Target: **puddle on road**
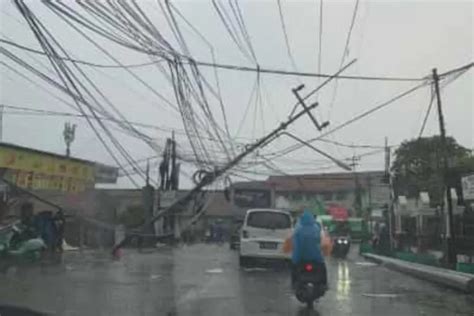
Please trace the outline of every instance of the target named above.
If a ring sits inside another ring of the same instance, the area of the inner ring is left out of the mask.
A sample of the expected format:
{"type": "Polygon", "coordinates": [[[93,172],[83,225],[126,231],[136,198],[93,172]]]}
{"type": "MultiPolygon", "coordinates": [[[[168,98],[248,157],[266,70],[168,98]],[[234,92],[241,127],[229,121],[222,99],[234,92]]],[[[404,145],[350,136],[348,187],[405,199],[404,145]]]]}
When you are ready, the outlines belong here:
{"type": "Polygon", "coordinates": [[[372,262],[355,262],[356,265],[363,266],[371,267],[372,266],[377,266],[377,264],[372,262]]]}
{"type": "Polygon", "coordinates": [[[374,298],[396,298],[400,296],[399,294],[389,293],[364,293],[363,296],[374,298]]]}
{"type": "Polygon", "coordinates": [[[244,268],[244,271],[247,272],[259,272],[266,271],[269,269],[256,267],[254,268],[244,268]]]}

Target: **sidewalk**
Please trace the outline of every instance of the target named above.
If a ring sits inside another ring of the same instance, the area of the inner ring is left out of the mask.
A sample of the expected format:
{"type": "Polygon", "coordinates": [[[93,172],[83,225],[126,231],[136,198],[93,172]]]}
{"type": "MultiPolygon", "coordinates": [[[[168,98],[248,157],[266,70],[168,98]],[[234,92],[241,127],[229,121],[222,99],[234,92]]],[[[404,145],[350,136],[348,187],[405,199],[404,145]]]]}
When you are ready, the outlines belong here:
{"type": "Polygon", "coordinates": [[[418,278],[426,280],[468,293],[474,293],[474,275],[466,273],[440,268],[422,264],[415,263],[369,253],[362,253],[361,255],[367,259],[380,263],[389,268],[410,274],[418,278]]]}

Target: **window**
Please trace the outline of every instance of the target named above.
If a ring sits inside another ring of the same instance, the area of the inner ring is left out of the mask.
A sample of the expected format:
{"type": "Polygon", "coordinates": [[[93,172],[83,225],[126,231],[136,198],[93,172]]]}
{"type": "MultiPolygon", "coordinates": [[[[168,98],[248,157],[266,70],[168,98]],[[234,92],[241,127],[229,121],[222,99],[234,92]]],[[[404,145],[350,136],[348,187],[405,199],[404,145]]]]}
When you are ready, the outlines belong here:
{"type": "Polygon", "coordinates": [[[336,193],[336,195],[335,199],[339,201],[342,201],[346,199],[347,197],[347,192],[345,191],[340,191],[336,193]]]}
{"type": "Polygon", "coordinates": [[[261,208],[270,207],[271,201],[270,195],[270,191],[261,190],[239,189],[234,191],[234,202],[237,206],[245,208],[261,208]]]}
{"type": "Polygon", "coordinates": [[[321,195],[321,196],[324,201],[328,201],[332,199],[332,192],[323,192],[321,195]]]}
{"type": "Polygon", "coordinates": [[[259,228],[276,229],[286,229],[291,227],[291,220],[289,215],[281,213],[273,212],[257,211],[259,212],[253,212],[248,215],[247,221],[247,225],[251,227],[259,228]]]}
{"type": "Polygon", "coordinates": [[[293,192],[291,196],[293,197],[291,199],[294,201],[299,201],[303,200],[303,194],[299,192],[294,192],[294,194],[293,192]]]}

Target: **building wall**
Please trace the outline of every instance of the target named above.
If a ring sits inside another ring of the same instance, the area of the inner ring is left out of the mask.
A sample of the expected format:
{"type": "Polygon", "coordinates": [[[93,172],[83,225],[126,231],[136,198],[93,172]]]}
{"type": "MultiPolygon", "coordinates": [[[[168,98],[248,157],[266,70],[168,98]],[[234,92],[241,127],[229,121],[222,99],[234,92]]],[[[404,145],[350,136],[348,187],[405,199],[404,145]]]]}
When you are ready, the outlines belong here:
{"type": "Polygon", "coordinates": [[[102,192],[95,190],[90,190],[78,193],[72,193],[44,190],[37,190],[32,193],[47,201],[55,205],[43,202],[29,195],[23,195],[17,198],[17,202],[9,209],[8,214],[9,218],[19,218],[21,205],[27,202],[33,204],[33,213],[37,214],[44,211],[57,212],[59,207],[63,209],[66,217],[65,237],[67,242],[74,246],[84,245],[93,247],[98,246],[105,246],[113,244],[113,239],[115,223],[115,206],[114,199],[110,198],[102,192]]]}
{"type": "Polygon", "coordinates": [[[233,185],[232,190],[233,194],[232,203],[233,214],[242,217],[247,209],[257,207],[250,205],[246,206],[238,205],[235,196],[236,190],[263,191],[267,191],[272,198],[267,207],[273,207],[297,211],[305,207],[317,209],[320,208],[325,208],[330,204],[334,204],[350,210],[354,210],[356,182],[360,187],[361,206],[363,213],[371,206],[373,209],[380,208],[389,203],[390,190],[388,186],[384,181],[385,173],[382,171],[372,171],[370,172],[357,172],[357,179],[353,173],[316,174],[280,176],[271,176],[265,181],[260,181],[240,182],[233,185]]]}
{"type": "Polygon", "coordinates": [[[276,200],[275,204],[277,208],[287,209],[293,211],[298,211],[307,208],[317,210],[322,207],[325,209],[328,204],[336,204],[352,210],[354,201],[354,193],[349,191],[341,191],[339,192],[276,192],[276,200]]]}

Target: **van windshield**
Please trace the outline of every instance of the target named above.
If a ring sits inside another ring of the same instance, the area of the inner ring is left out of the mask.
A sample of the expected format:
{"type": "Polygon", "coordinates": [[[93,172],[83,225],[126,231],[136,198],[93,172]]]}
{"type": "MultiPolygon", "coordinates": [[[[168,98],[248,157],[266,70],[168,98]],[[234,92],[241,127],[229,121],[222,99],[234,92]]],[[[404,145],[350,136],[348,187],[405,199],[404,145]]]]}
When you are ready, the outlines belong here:
{"type": "Polygon", "coordinates": [[[287,229],[291,227],[291,220],[289,216],[285,214],[281,213],[273,212],[264,212],[261,211],[257,212],[253,212],[249,214],[247,221],[247,225],[251,227],[259,228],[276,229],[287,229]]]}

